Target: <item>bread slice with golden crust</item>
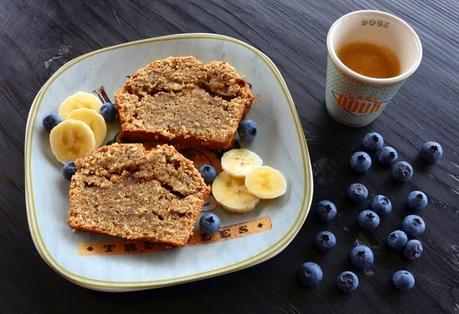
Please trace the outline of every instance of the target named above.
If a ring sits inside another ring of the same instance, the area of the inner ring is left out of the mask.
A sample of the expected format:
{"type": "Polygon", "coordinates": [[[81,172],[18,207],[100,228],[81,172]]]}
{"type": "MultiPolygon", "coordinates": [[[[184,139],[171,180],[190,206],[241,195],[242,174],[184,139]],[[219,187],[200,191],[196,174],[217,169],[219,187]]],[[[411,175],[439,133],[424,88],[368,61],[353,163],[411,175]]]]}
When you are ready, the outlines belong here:
{"type": "Polygon", "coordinates": [[[115,99],[118,110],[122,137],[132,141],[163,143],[169,143],[182,148],[195,148],[224,149],[229,148],[232,142],[240,121],[248,112],[253,102],[249,84],[242,78],[230,64],[224,61],[215,61],[205,64],[193,57],[170,57],[166,59],[155,61],[145,67],[140,69],[127,80],[122,89],[116,92],[115,99]]]}
{"type": "Polygon", "coordinates": [[[100,233],[131,240],[144,240],[178,246],[184,246],[192,234],[193,227],[201,209],[210,191],[191,161],[186,158],[169,145],[159,145],[150,149],[141,144],[119,144],[115,143],[95,150],[76,161],[77,171],[71,181],[69,195],[70,206],[68,224],[76,230],[100,233]]]}

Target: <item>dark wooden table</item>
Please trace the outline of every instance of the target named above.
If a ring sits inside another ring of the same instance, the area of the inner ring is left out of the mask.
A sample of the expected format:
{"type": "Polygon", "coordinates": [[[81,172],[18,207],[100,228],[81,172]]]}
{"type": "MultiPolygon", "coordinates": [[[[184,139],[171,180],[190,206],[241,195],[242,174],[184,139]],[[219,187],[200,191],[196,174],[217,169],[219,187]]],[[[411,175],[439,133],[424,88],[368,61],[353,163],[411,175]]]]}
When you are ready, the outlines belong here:
{"type": "Polygon", "coordinates": [[[165,312],[291,313],[306,312],[427,312],[459,312],[459,104],[459,21],[459,3],[455,1],[294,1],[261,0],[201,1],[58,1],[6,0],[0,2],[0,120],[0,192],[0,313],[165,312]],[[100,48],[129,41],[162,35],[183,32],[210,32],[233,36],[254,45],[270,56],[283,73],[295,101],[307,138],[313,164],[315,184],[314,204],[323,199],[332,199],[339,207],[339,218],[327,226],[318,223],[311,214],[293,242],[278,256],[256,267],[209,280],[156,290],[121,294],[100,293],[78,287],[57,275],[42,261],[35,249],[28,231],[24,195],[23,150],[25,124],[32,100],[42,85],[61,65],[79,55],[100,48]],[[332,22],[345,13],[364,8],[378,9],[394,13],[409,22],[419,34],[424,47],[424,56],[421,66],[378,120],[368,128],[352,129],[337,124],[328,115],[323,105],[326,63],[326,34],[332,22]],[[377,165],[365,176],[356,176],[348,169],[348,160],[352,152],[358,149],[362,136],[371,130],[382,132],[387,142],[399,150],[402,159],[412,161],[416,172],[414,179],[405,185],[397,185],[390,180],[388,171],[377,165]],[[388,233],[399,226],[404,215],[407,193],[414,189],[424,190],[430,196],[430,206],[421,214],[427,222],[427,232],[421,237],[426,250],[418,261],[408,262],[385,248],[384,242],[388,233]],[[363,232],[356,227],[356,216],[360,209],[349,204],[344,198],[345,188],[356,179],[365,183],[372,193],[384,193],[393,200],[394,211],[375,232],[363,232]],[[376,261],[372,272],[359,273],[361,284],[357,292],[346,296],[335,288],[335,275],[351,267],[348,261],[349,251],[356,241],[368,243],[375,251],[376,261]],[[317,261],[322,267],[326,277],[317,289],[305,290],[295,282],[294,276],[297,266],[306,261],[317,261]],[[427,166],[418,159],[418,151],[423,142],[433,138],[443,145],[445,156],[438,164],[427,166]],[[328,254],[320,255],[312,248],[311,241],[315,232],[328,228],[337,234],[338,246],[328,254]],[[407,293],[396,292],[390,283],[391,273],[401,268],[411,270],[416,278],[416,287],[407,293]]]}

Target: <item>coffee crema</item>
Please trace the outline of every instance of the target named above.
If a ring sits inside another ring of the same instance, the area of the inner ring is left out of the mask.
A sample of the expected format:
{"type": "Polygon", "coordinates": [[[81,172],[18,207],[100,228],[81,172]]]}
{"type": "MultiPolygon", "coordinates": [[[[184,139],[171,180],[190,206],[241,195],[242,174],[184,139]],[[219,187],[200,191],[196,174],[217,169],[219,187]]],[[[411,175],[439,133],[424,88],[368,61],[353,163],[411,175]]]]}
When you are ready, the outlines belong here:
{"type": "Polygon", "coordinates": [[[400,74],[400,64],[398,58],[391,48],[388,47],[366,42],[357,41],[355,42],[351,42],[344,45],[338,50],[338,58],[350,69],[364,76],[375,78],[389,78],[397,76],[400,74]]]}

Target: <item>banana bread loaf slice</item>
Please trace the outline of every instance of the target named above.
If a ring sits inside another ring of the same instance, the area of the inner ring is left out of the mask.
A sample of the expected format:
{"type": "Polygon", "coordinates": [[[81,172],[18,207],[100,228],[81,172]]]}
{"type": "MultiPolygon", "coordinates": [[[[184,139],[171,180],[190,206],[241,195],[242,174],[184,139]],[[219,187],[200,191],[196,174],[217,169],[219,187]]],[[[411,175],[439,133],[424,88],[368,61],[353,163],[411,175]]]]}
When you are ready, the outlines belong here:
{"type": "Polygon", "coordinates": [[[246,114],[252,105],[253,99],[249,85],[236,71],[231,65],[223,61],[215,61],[205,64],[193,57],[170,57],[166,59],[155,61],[133,74],[124,85],[123,89],[116,92],[115,99],[118,108],[122,137],[131,140],[146,142],[169,143],[184,148],[196,148],[225,149],[230,147],[240,121],[246,114]]]}
{"type": "Polygon", "coordinates": [[[210,192],[209,188],[191,162],[169,145],[159,145],[150,149],[141,144],[119,144],[115,143],[95,150],[76,161],[77,171],[71,181],[69,195],[70,208],[68,224],[76,230],[100,233],[132,240],[145,240],[179,246],[185,245],[192,234],[193,227],[201,208],[210,192]]]}

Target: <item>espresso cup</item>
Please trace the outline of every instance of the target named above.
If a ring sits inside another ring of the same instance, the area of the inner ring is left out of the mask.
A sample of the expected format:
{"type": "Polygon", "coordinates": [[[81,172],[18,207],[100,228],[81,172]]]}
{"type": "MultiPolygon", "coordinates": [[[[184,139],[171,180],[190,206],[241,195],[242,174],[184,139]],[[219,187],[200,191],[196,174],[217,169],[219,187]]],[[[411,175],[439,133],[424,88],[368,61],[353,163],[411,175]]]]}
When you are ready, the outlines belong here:
{"type": "Polygon", "coordinates": [[[326,107],[330,115],[339,123],[353,127],[363,127],[373,122],[382,112],[386,106],[395,95],[408,77],[416,71],[422,59],[422,46],[418,36],[412,28],[403,20],[391,14],[373,10],[362,10],[346,14],[333,23],[327,35],[328,60],[327,65],[326,90],[326,107]],[[337,53],[342,46],[356,41],[371,43],[390,48],[398,58],[400,65],[400,75],[388,78],[375,78],[362,75],[350,69],[339,59],[337,53]]]}

